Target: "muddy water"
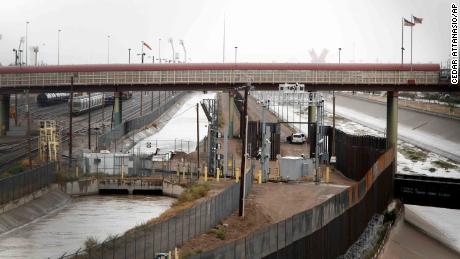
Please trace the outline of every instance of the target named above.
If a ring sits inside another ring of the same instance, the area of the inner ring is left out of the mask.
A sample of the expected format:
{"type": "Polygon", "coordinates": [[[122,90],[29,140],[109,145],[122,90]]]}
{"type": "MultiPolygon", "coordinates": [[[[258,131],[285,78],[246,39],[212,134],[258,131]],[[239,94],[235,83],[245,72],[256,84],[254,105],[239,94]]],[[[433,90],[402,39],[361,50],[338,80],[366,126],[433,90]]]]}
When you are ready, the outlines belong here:
{"type": "Polygon", "coordinates": [[[56,258],[69,251],[75,251],[79,248],[84,246],[84,241],[90,236],[95,237],[99,240],[103,240],[110,235],[121,234],[127,230],[152,218],[157,216],[170,207],[174,199],[161,196],[89,196],[76,199],[64,208],[39,219],[32,223],[14,231],[0,236],[0,258],[56,258]]]}

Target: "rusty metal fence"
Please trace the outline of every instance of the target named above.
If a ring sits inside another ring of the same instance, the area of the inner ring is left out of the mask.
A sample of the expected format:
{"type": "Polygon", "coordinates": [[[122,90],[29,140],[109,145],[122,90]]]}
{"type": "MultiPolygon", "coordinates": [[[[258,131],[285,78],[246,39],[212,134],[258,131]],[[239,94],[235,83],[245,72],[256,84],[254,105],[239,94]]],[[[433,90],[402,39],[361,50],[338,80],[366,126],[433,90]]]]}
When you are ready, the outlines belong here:
{"type": "MultiPolygon", "coordinates": [[[[336,129],[336,138],[335,142],[337,159],[336,168],[340,171],[347,177],[357,181],[362,179],[370,167],[386,150],[386,138],[364,135],[360,136],[348,134],[340,130],[336,129]]],[[[330,139],[332,139],[332,127],[328,126],[326,131],[330,139]]],[[[332,143],[330,141],[328,149],[331,151],[331,147],[332,143]]]]}
{"type": "Polygon", "coordinates": [[[349,246],[354,243],[367,225],[372,216],[376,213],[382,212],[387,205],[391,197],[392,180],[394,155],[392,148],[379,157],[360,182],[325,201],[319,205],[279,222],[265,227],[243,238],[228,243],[215,249],[189,257],[191,259],[236,258],[334,258],[346,252],[349,246]]]}
{"type": "Polygon", "coordinates": [[[10,202],[32,193],[41,189],[47,186],[54,181],[55,177],[55,163],[50,162],[46,164],[39,167],[27,170],[19,174],[0,180],[0,205],[10,202]]]}
{"type": "MultiPolygon", "coordinates": [[[[153,224],[140,226],[124,234],[123,236],[111,238],[97,245],[85,248],[69,254],[65,254],[60,258],[117,259],[122,259],[130,258],[139,259],[152,258],[159,253],[166,253],[173,250],[191,239],[201,234],[205,233],[224,219],[231,215],[238,208],[240,183],[233,183],[222,192],[210,198],[197,203],[193,207],[186,209],[167,219],[153,224]]],[[[245,185],[246,194],[251,191],[253,179],[253,168],[246,175],[245,185]]]]}

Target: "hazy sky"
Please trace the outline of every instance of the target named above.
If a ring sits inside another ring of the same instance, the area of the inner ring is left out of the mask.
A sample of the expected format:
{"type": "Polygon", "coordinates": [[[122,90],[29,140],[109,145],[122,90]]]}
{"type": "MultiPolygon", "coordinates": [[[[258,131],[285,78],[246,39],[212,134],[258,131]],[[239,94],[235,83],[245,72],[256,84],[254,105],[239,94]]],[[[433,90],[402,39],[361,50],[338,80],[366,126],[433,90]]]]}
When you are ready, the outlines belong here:
{"type": "MultiPolygon", "coordinates": [[[[414,62],[428,62],[437,63],[446,62],[449,56],[450,0],[282,0],[92,0],[2,0],[0,6],[0,62],[4,65],[14,62],[12,48],[18,48],[20,37],[25,35],[27,21],[29,21],[28,46],[40,45],[39,60],[49,64],[57,64],[57,47],[58,29],[62,29],[61,38],[61,64],[107,63],[107,35],[110,35],[110,63],[128,63],[128,48],[132,49],[132,62],[140,62],[140,58],[135,54],[140,53],[141,41],[145,41],[154,49],[145,53],[158,57],[158,39],[161,38],[161,58],[171,58],[172,52],[167,39],[171,37],[175,40],[175,48],[182,60],[183,52],[178,43],[183,38],[191,62],[222,62],[224,15],[226,20],[226,62],[234,62],[234,46],[238,46],[238,62],[311,62],[309,50],[314,49],[319,53],[324,48],[330,49],[326,62],[338,62],[338,47],[342,48],[342,62],[400,62],[401,34],[401,17],[410,18],[411,14],[424,18],[423,23],[414,27],[414,62]]],[[[405,61],[409,62],[410,28],[405,26],[405,61]]],[[[29,50],[29,61],[33,55],[29,50]]]]}

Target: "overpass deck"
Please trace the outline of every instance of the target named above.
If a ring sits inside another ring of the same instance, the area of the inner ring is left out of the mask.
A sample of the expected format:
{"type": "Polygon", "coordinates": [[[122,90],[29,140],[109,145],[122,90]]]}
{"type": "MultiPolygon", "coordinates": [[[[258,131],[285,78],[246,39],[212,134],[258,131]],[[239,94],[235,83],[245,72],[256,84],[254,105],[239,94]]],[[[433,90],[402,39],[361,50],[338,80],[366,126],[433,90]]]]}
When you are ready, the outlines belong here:
{"type": "Polygon", "coordinates": [[[425,91],[451,91],[459,89],[440,78],[440,66],[435,64],[416,64],[412,65],[390,64],[349,64],[267,63],[210,64],[194,63],[185,64],[139,64],[125,65],[119,64],[97,65],[77,65],[26,67],[6,67],[0,68],[0,93],[16,92],[27,89],[38,92],[48,92],[71,91],[71,84],[74,91],[93,91],[162,90],[166,88],[170,90],[220,90],[233,88],[250,83],[257,89],[277,90],[279,85],[285,83],[296,83],[305,84],[306,90],[383,90],[394,91],[402,90],[425,91]]]}

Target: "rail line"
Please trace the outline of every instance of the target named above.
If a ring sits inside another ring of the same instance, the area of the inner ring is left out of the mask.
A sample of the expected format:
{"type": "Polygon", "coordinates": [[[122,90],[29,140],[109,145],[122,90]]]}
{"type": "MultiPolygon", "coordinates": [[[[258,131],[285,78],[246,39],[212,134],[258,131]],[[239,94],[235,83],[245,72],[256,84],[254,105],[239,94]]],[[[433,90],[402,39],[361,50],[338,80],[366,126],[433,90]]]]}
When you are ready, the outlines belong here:
{"type": "MultiPolygon", "coordinates": [[[[61,144],[66,143],[69,138],[67,134],[69,129],[68,120],[68,104],[66,103],[59,104],[46,107],[41,107],[34,103],[31,106],[31,119],[36,120],[44,120],[52,118],[57,118],[56,121],[61,133],[61,144]]],[[[15,144],[0,147],[0,154],[2,155],[0,159],[0,172],[8,169],[17,161],[26,157],[28,153],[28,139],[15,144]]],[[[124,120],[135,118],[137,113],[139,115],[140,103],[140,95],[134,93],[133,97],[124,103],[123,108],[124,120]]],[[[88,113],[87,113],[74,117],[73,124],[73,135],[82,135],[88,131],[87,124],[85,125],[88,119],[88,113]]],[[[102,122],[102,110],[98,109],[91,112],[92,123],[98,124],[102,122]]],[[[110,106],[105,106],[104,124],[111,121],[111,113],[110,106]]],[[[32,144],[32,153],[36,152],[38,148],[37,144],[38,136],[33,136],[30,140],[32,144]]],[[[144,111],[150,112],[151,104],[151,99],[146,99],[142,106],[144,111]]],[[[167,92],[167,94],[160,96],[161,100],[161,103],[165,103],[172,95],[167,92]]],[[[154,106],[157,106],[159,97],[155,94],[153,98],[153,102],[154,106]]],[[[18,112],[25,113],[25,105],[18,106],[18,112]]]]}

